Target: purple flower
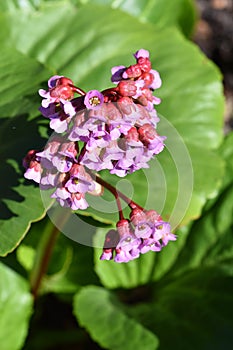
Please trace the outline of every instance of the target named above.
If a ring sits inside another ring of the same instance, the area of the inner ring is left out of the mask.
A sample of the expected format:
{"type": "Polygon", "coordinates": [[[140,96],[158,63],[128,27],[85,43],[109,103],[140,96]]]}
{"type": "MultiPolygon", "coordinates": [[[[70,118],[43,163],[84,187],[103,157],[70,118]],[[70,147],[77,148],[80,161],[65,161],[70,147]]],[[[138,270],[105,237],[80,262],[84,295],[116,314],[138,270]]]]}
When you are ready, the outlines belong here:
{"type": "Polygon", "coordinates": [[[80,159],[80,164],[85,165],[87,168],[98,171],[101,170],[104,165],[105,164],[101,161],[100,156],[101,149],[97,147],[96,148],[91,150],[91,151],[86,150],[82,156],[81,161],[80,159]]]}
{"type": "Polygon", "coordinates": [[[135,237],[131,231],[128,220],[120,220],[117,224],[117,228],[120,239],[116,247],[116,255],[114,259],[115,262],[127,262],[134,259],[138,257],[140,253],[138,248],[141,242],[141,240],[135,237]]]}
{"type": "Polygon", "coordinates": [[[65,186],[71,194],[72,193],[78,193],[76,192],[82,193],[84,193],[95,190],[95,184],[93,180],[90,175],[86,172],[84,167],[82,165],[78,164],[74,164],[69,172],[70,178],[66,183],[65,186]]]}
{"type": "Polygon", "coordinates": [[[73,165],[73,159],[70,158],[65,156],[58,153],[58,154],[53,157],[52,159],[52,163],[56,168],[59,172],[66,173],[70,171],[73,165]]]}
{"type": "Polygon", "coordinates": [[[116,66],[111,69],[112,76],[111,79],[112,82],[118,84],[123,78],[122,79],[122,75],[125,71],[126,67],[121,65],[120,66],[116,66]]]}
{"type": "Polygon", "coordinates": [[[23,165],[26,169],[25,174],[24,172],[24,177],[30,180],[34,180],[35,182],[40,183],[42,170],[43,170],[41,164],[41,158],[37,155],[37,151],[35,150],[30,150],[24,158],[23,161],[23,165]]]}
{"type": "Polygon", "coordinates": [[[85,127],[85,115],[84,111],[78,113],[77,114],[73,119],[73,126],[69,134],[68,139],[72,141],[76,141],[80,140],[80,137],[87,137],[87,141],[88,140],[89,134],[88,126],[86,125],[85,127]]]}
{"type": "Polygon", "coordinates": [[[57,100],[57,98],[56,97],[52,97],[50,94],[50,92],[43,89],[39,89],[39,95],[44,98],[43,99],[41,103],[43,108],[48,108],[50,105],[51,104],[55,103],[57,100]]]}
{"type": "Polygon", "coordinates": [[[59,175],[57,171],[58,170],[54,168],[50,170],[44,170],[44,171],[41,178],[40,184],[40,188],[44,190],[49,189],[51,189],[57,186],[59,175]]]}
{"type": "Polygon", "coordinates": [[[42,107],[44,108],[48,108],[49,106],[57,101],[57,97],[53,96],[51,96],[50,91],[55,88],[59,79],[63,77],[64,76],[54,75],[48,81],[49,92],[43,89],[39,89],[39,95],[44,98],[42,101],[42,107]]]}
{"type": "Polygon", "coordinates": [[[55,103],[50,103],[46,108],[42,106],[39,109],[42,114],[46,117],[50,119],[50,127],[58,133],[62,133],[68,129],[68,125],[71,119],[71,117],[62,110],[61,107],[57,108],[55,103]],[[58,108],[58,112],[57,110],[58,108]]]}
{"type": "Polygon", "coordinates": [[[97,147],[104,148],[108,145],[111,140],[111,136],[105,129],[102,125],[98,125],[97,130],[90,133],[89,140],[88,140],[86,145],[86,149],[90,151],[95,148],[97,147]]]}
{"type": "Polygon", "coordinates": [[[154,240],[156,239],[150,238],[146,238],[148,239],[144,239],[139,247],[139,249],[141,254],[144,254],[150,251],[154,251],[157,252],[161,251],[162,247],[159,241],[154,240]]]}
{"type": "Polygon", "coordinates": [[[153,235],[153,236],[156,240],[160,240],[163,247],[167,245],[169,241],[175,241],[176,239],[176,235],[172,234],[170,224],[166,222],[159,222],[155,227],[155,231],[153,235]]]}
{"type": "Polygon", "coordinates": [[[103,251],[100,257],[100,260],[112,260],[113,258],[113,249],[103,249],[103,251]]]}
{"type": "Polygon", "coordinates": [[[100,258],[100,260],[109,260],[113,259],[113,254],[114,256],[115,249],[119,241],[119,235],[117,231],[112,229],[113,230],[108,231],[107,235],[106,233],[105,241],[103,247],[103,252],[100,258]]]}
{"type": "Polygon", "coordinates": [[[82,193],[73,193],[71,194],[70,203],[69,207],[70,206],[72,210],[79,210],[79,209],[83,210],[87,209],[88,205],[87,200],[86,202],[85,195],[82,193]]]}
{"type": "Polygon", "coordinates": [[[155,70],[151,69],[150,71],[151,75],[152,73],[154,77],[152,84],[149,87],[149,88],[154,90],[160,88],[162,84],[162,83],[159,73],[155,70]]]}
{"type": "Polygon", "coordinates": [[[71,101],[65,101],[63,105],[63,109],[65,114],[69,117],[73,117],[76,113],[76,110],[71,101]]]}
{"type": "MultiPolygon", "coordinates": [[[[64,146],[66,149],[72,146],[71,145],[75,148],[75,147],[74,143],[70,142],[70,143],[67,143],[67,139],[65,136],[61,136],[56,134],[52,136],[42,152],[38,152],[37,155],[48,160],[52,162],[53,157],[58,155],[57,154],[61,151],[62,156],[63,155],[66,155],[71,156],[71,153],[66,154],[64,151],[64,146]]],[[[77,153],[77,151],[72,155],[75,157],[77,153]]]]}
{"type": "Polygon", "coordinates": [[[137,51],[134,55],[135,58],[137,59],[141,57],[145,58],[149,58],[149,51],[148,51],[144,49],[141,49],[137,51]]]}
{"type": "Polygon", "coordinates": [[[130,220],[121,219],[117,224],[117,230],[111,230],[107,233],[102,254],[100,258],[102,260],[109,260],[114,259],[116,263],[127,262],[139,257],[141,253],[142,255],[150,251],[159,252],[170,241],[176,240],[176,236],[170,232],[170,224],[163,221],[160,215],[154,210],[145,211],[135,206],[130,215],[130,220]]]}
{"type": "Polygon", "coordinates": [[[149,150],[153,152],[153,154],[157,154],[161,152],[162,151],[164,147],[164,143],[162,142],[167,138],[164,136],[159,136],[156,131],[154,127],[150,124],[148,123],[143,125],[138,129],[139,137],[142,142],[148,149],[149,150]]]}
{"type": "Polygon", "coordinates": [[[59,79],[65,77],[63,76],[55,75],[51,77],[48,81],[48,87],[50,88],[54,88],[55,86],[56,88],[57,82],[59,79]]]}
{"type": "Polygon", "coordinates": [[[69,79],[62,76],[56,76],[58,75],[51,77],[48,82],[49,91],[42,89],[39,90],[39,95],[43,97],[42,103],[42,107],[46,108],[51,104],[58,103],[62,102],[63,104],[67,101],[65,100],[70,100],[73,96],[74,95],[74,91],[73,82],[69,79]]]}
{"type": "Polygon", "coordinates": [[[149,223],[145,222],[140,222],[140,223],[136,225],[134,233],[137,238],[143,238],[141,239],[149,238],[153,232],[153,228],[149,223]]]}
{"type": "Polygon", "coordinates": [[[51,139],[47,144],[44,151],[37,154],[43,159],[43,166],[49,170],[53,165],[59,172],[68,172],[76,161],[76,156],[78,152],[78,146],[73,142],[67,142],[67,138],[64,136],[55,135],[51,139]],[[48,159],[49,163],[45,161],[48,159]]]}
{"type": "Polygon", "coordinates": [[[51,198],[55,198],[62,207],[70,207],[71,195],[69,191],[60,183],[60,185],[56,188],[55,192],[51,195],[51,198]]]}
{"type": "Polygon", "coordinates": [[[97,90],[90,90],[85,96],[84,101],[84,105],[85,103],[86,108],[91,109],[97,109],[101,107],[101,106],[104,102],[104,97],[102,93],[97,90]]]}
{"type": "Polygon", "coordinates": [[[40,183],[41,177],[41,171],[42,171],[40,163],[33,161],[30,164],[30,166],[26,171],[24,174],[24,177],[27,179],[32,180],[38,183],[40,183]]]}

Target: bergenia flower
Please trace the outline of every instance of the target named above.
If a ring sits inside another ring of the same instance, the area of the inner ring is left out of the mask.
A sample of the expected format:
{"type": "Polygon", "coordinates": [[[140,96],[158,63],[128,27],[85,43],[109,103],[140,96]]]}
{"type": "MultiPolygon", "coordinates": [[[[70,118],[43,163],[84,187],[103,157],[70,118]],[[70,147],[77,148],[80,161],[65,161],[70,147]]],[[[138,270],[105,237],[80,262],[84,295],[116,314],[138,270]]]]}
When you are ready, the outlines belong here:
{"type": "Polygon", "coordinates": [[[155,107],[161,102],[160,98],[153,95],[153,91],[161,87],[162,82],[158,71],[152,68],[149,51],[141,48],[133,56],[137,62],[127,67],[123,65],[115,66],[111,69],[111,81],[116,85],[103,91],[93,90],[86,92],[74,85],[72,80],[62,75],[54,75],[48,81],[48,90],[40,89],[39,93],[42,98],[42,104],[39,110],[45,118],[49,119],[51,129],[56,130],[42,151],[30,150],[23,161],[23,165],[26,169],[24,177],[39,183],[41,190],[49,189],[53,191],[52,197],[63,207],[67,207],[74,211],[87,209],[89,205],[85,194],[102,196],[104,187],[115,196],[119,214],[119,220],[116,224],[116,228],[109,231],[106,236],[101,260],[113,260],[118,263],[129,262],[150,251],[159,252],[171,241],[175,241],[176,237],[171,231],[170,224],[164,221],[155,210],[145,210],[105,181],[96,173],[102,170],[107,170],[112,174],[123,177],[140,169],[149,167],[149,161],[163,150],[166,137],[158,134],[157,127],[159,120],[155,107]],[[129,218],[125,219],[120,199],[128,205],[131,211],[129,218]]]}
{"type": "Polygon", "coordinates": [[[86,107],[86,108],[91,109],[96,109],[100,107],[104,102],[104,97],[102,93],[97,90],[91,90],[86,94],[84,99],[84,103],[86,107]]]}
{"type": "Polygon", "coordinates": [[[155,210],[145,211],[135,207],[131,212],[130,216],[130,220],[121,219],[117,224],[117,230],[112,230],[107,233],[102,254],[100,258],[102,260],[110,260],[114,259],[114,261],[119,263],[124,262],[129,262],[129,261],[139,257],[140,254],[144,254],[150,251],[158,252],[171,241],[176,241],[176,236],[171,233],[171,229],[169,223],[163,221],[160,215],[155,210]],[[106,241],[109,243],[107,247],[106,241]]]}

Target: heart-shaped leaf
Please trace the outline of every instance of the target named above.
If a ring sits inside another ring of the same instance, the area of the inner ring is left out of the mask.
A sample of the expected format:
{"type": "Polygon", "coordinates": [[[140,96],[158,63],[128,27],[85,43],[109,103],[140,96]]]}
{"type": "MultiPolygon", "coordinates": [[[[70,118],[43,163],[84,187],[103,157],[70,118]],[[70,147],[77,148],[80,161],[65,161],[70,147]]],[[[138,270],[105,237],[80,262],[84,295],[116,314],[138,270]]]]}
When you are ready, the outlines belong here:
{"type": "MultiPolygon", "coordinates": [[[[132,185],[136,199],[138,196],[140,204],[152,207],[162,212],[166,219],[171,219],[173,228],[177,226],[185,216],[183,224],[199,216],[202,208],[207,199],[217,194],[223,172],[223,164],[218,156],[211,151],[220,145],[222,137],[222,121],[223,103],[220,72],[191,44],[187,42],[175,28],[162,29],[158,26],[146,23],[141,23],[133,17],[108,7],[100,6],[87,5],[78,8],[68,3],[54,2],[54,6],[46,6],[40,11],[24,11],[18,10],[2,14],[0,21],[1,28],[0,41],[2,45],[10,45],[19,51],[32,62],[38,61],[55,72],[69,76],[84,89],[100,89],[108,87],[111,67],[118,64],[130,65],[133,61],[130,55],[142,46],[150,50],[153,66],[160,71],[163,81],[163,86],[158,94],[164,99],[158,110],[162,115],[158,132],[167,134],[167,150],[160,155],[157,162],[152,162],[149,171],[135,173],[127,178],[132,185]],[[101,19],[105,17],[104,26],[101,19]]],[[[29,227],[29,218],[27,218],[16,239],[10,247],[4,247],[4,252],[11,250],[18,243],[29,227]]],[[[26,128],[21,133],[29,148],[37,148],[29,142],[29,135],[26,128]]],[[[36,69],[41,69],[41,64],[35,68],[33,63],[27,75],[34,78],[36,69]]],[[[29,214],[32,221],[41,217],[43,209],[39,213],[29,214]]],[[[101,221],[106,219],[106,212],[97,213],[101,221]]],[[[22,94],[31,94],[24,83],[22,94]]],[[[22,120],[20,125],[29,127],[26,120],[22,120]]],[[[23,149],[17,149],[18,154],[24,155],[23,149]]],[[[15,220],[22,215],[15,212],[15,220]]],[[[115,178],[107,176],[113,183],[115,178]]],[[[4,158],[10,158],[6,151],[4,158]]],[[[5,228],[4,236],[9,236],[5,228]]],[[[117,218],[115,212],[111,219],[117,218]]],[[[14,73],[10,67],[10,74],[14,73]]]]}
{"type": "Polygon", "coordinates": [[[81,291],[76,294],[74,300],[74,313],[78,320],[81,326],[85,327],[90,333],[93,339],[99,343],[103,348],[115,350],[119,349],[126,350],[140,349],[154,350],[158,348],[158,341],[157,337],[134,320],[127,317],[121,308],[119,302],[115,300],[112,294],[108,291],[100,287],[92,286],[81,288],[81,291]]]}

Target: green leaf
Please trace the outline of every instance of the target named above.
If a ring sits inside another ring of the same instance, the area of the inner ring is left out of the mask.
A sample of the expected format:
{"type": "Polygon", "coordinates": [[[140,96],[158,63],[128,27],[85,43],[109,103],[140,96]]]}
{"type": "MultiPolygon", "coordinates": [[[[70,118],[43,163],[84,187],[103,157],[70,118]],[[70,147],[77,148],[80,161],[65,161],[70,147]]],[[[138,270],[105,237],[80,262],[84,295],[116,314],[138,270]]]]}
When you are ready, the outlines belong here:
{"type": "Polygon", "coordinates": [[[147,22],[155,24],[161,28],[165,28],[176,25],[182,30],[184,34],[188,36],[192,33],[194,26],[196,18],[196,11],[194,2],[191,0],[156,0],[152,1],[148,0],[122,0],[118,1],[110,0],[72,0],[76,4],[85,4],[88,2],[94,6],[97,4],[106,5],[111,7],[114,9],[119,9],[137,18],[140,22],[144,23],[147,22]]]}
{"type": "Polygon", "coordinates": [[[92,8],[101,5],[114,9],[118,9],[135,17],[141,22],[143,23],[147,22],[155,24],[161,28],[165,28],[176,25],[181,29],[186,36],[189,36],[193,30],[197,15],[196,7],[193,0],[156,0],[152,1],[146,0],[138,1],[140,0],[122,0],[118,1],[112,0],[56,0],[24,0],[23,2],[20,0],[8,0],[8,1],[0,4],[0,11],[11,12],[21,9],[28,11],[37,10],[44,7],[53,6],[60,3],[62,4],[67,3],[73,3],[79,7],[88,3],[91,4],[92,8]]]}
{"type": "Polygon", "coordinates": [[[223,183],[223,188],[224,188],[230,184],[233,180],[232,181],[233,165],[233,132],[231,132],[225,137],[224,141],[221,146],[219,150],[219,155],[223,157],[225,159],[226,163],[226,170],[223,183]]]}
{"type": "Polygon", "coordinates": [[[149,303],[144,302],[129,308],[128,313],[137,319],[141,320],[143,325],[158,335],[160,342],[160,350],[174,350],[174,343],[176,348],[180,350],[184,350],[188,348],[192,350],[198,349],[203,350],[218,350],[231,348],[233,338],[232,331],[233,323],[232,314],[233,304],[232,300],[233,286],[233,279],[223,274],[221,270],[216,267],[208,268],[201,267],[171,280],[164,281],[155,285],[153,302],[149,303]]]}
{"type": "Polygon", "coordinates": [[[35,60],[17,51],[15,48],[3,46],[0,58],[0,74],[1,84],[0,91],[1,95],[0,106],[0,118],[12,116],[21,115],[24,113],[34,113],[39,108],[34,104],[39,102],[39,98],[35,99],[37,95],[37,91],[42,83],[50,73],[40,64],[35,60]]]}
{"type": "Polygon", "coordinates": [[[117,350],[117,349],[126,350],[136,349],[141,350],[141,349],[154,350],[158,348],[158,340],[156,336],[132,319],[126,316],[119,303],[114,298],[110,292],[102,288],[94,286],[83,287],[82,290],[75,295],[74,302],[74,313],[78,320],[81,326],[85,327],[90,333],[93,339],[106,349],[117,350]]]}
{"type": "Polygon", "coordinates": [[[26,186],[20,185],[16,188],[13,188],[14,192],[14,199],[5,199],[4,202],[6,204],[11,216],[0,220],[0,225],[1,233],[0,235],[1,239],[0,256],[4,256],[16,248],[24,237],[30,227],[31,223],[40,220],[44,217],[46,210],[43,205],[40,198],[40,190],[31,186],[26,186]],[[20,198],[18,203],[17,198],[20,198]]]}
{"type": "Polygon", "coordinates": [[[233,226],[233,193],[232,168],[233,138],[231,133],[226,139],[221,147],[221,151],[225,159],[227,165],[226,170],[226,176],[221,191],[221,193],[213,205],[204,214],[198,221],[193,224],[186,243],[185,248],[180,255],[173,267],[170,273],[180,273],[189,269],[193,269],[200,265],[209,266],[215,266],[222,267],[228,274],[233,275],[233,239],[231,234],[233,226]]]}
{"type": "Polygon", "coordinates": [[[33,262],[35,258],[35,250],[31,247],[28,246],[24,244],[21,244],[18,248],[16,253],[18,262],[23,266],[25,270],[30,271],[33,265],[33,262]]]}
{"type": "MultiPolygon", "coordinates": [[[[188,233],[188,227],[184,227],[177,231],[178,237],[176,242],[169,243],[162,251],[157,253],[153,252],[149,252],[146,254],[142,255],[137,259],[127,263],[128,264],[122,263],[120,264],[113,261],[102,261],[99,259],[102,251],[102,249],[95,249],[95,270],[101,281],[104,286],[111,289],[120,288],[134,288],[138,286],[143,285],[154,280],[158,280],[170,270],[185,245],[188,233]]],[[[94,243],[96,247],[102,247],[104,242],[105,235],[108,231],[105,229],[98,229],[96,235],[94,243]]]]}
{"type": "Polygon", "coordinates": [[[0,172],[1,183],[5,185],[1,187],[0,216],[0,237],[1,241],[0,250],[0,256],[3,256],[12,251],[21,241],[29,229],[32,222],[42,219],[44,217],[46,210],[41,200],[39,188],[25,182],[21,181],[23,169],[22,165],[22,160],[29,149],[39,149],[36,147],[40,147],[45,144],[38,134],[37,130],[38,126],[35,120],[30,122],[23,116],[1,120],[0,136],[2,144],[0,152],[1,157],[0,172]]]}
{"type": "MultiPolygon", "coordinates": [[[[2,15],[0,19],[0,24],[3,29],[0,35],[1,43],[8,43],[26,56],[38,61],[50,68],[52,72],[66,75],[78,81],[78,85],[85,89],[95,88],[99,89],[106,88],[110,77],[110,68],[114,65],[133,63],[133,58],[129,55],[141,47],[150,49],[153,66],[160,71],[163,81],[163,85],[158,94],[164,100],[158,110],[162,116],[158,131],[168,136],[167,143],[167,150],[157,157],[157,161],[151,162],[151,168],[147,171],[143,171],[133,174],[127,178],[141,204],[152,207],[163,213],[165,219],[171,219],[173,228],[182,222],[186,223],[199,216],[205,202],[217,194],[223,173],[223,163],[214,151],[219,145],[222,139],[223,100],[220,74],[213,64],[208,61],[193,44],[187,42],[177,29],[160,29],[157,25],[142,23],[121,11],[99,6],[87,5],[78,8],[69,4],[54,2],[55,6],[49,6],[38,12],[28,12],[18,11],[2,15]],[[150,191],[146,183],[147,178],[150,186],[150,191]],[[101,20],[105,17],[104,26],[101,20]]],[[[106,221],[105,213],[101,211],[96,217],[106,221]]],[[[112,212],[109,220],[115,220],[117,212],[112,212]]],[[[111,175],[111,182],[115,181],[111,175]]]]}
{"type": "Polygon", "coordinates": [[[0,337],[1,349],[8,350],[17,350],[21,349],[27,334],[28,326],[31,314],[32,314],[32,305],[33,303],[32,298],[29,292],[29,287],[25,280],[10,269],[1,263],[0,264],[0,315],[1,313],[0,322],[0,337]]]}

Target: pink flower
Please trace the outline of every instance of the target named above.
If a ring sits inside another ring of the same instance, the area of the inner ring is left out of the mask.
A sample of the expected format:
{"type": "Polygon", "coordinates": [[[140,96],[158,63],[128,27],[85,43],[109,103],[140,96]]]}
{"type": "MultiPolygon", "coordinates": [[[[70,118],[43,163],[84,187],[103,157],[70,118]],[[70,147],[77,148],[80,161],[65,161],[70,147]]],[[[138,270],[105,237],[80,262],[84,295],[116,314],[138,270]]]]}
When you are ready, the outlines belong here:
{"type": "Polygon", "coordinates": [[[97,109],[101,107],[101,106],[104,102],[104,97],[101,92],[100,92],[97,90],[90,90],[85,96],[84,101],[84,105],[85,103],[86,108],[91,109],[97,109]]]}

